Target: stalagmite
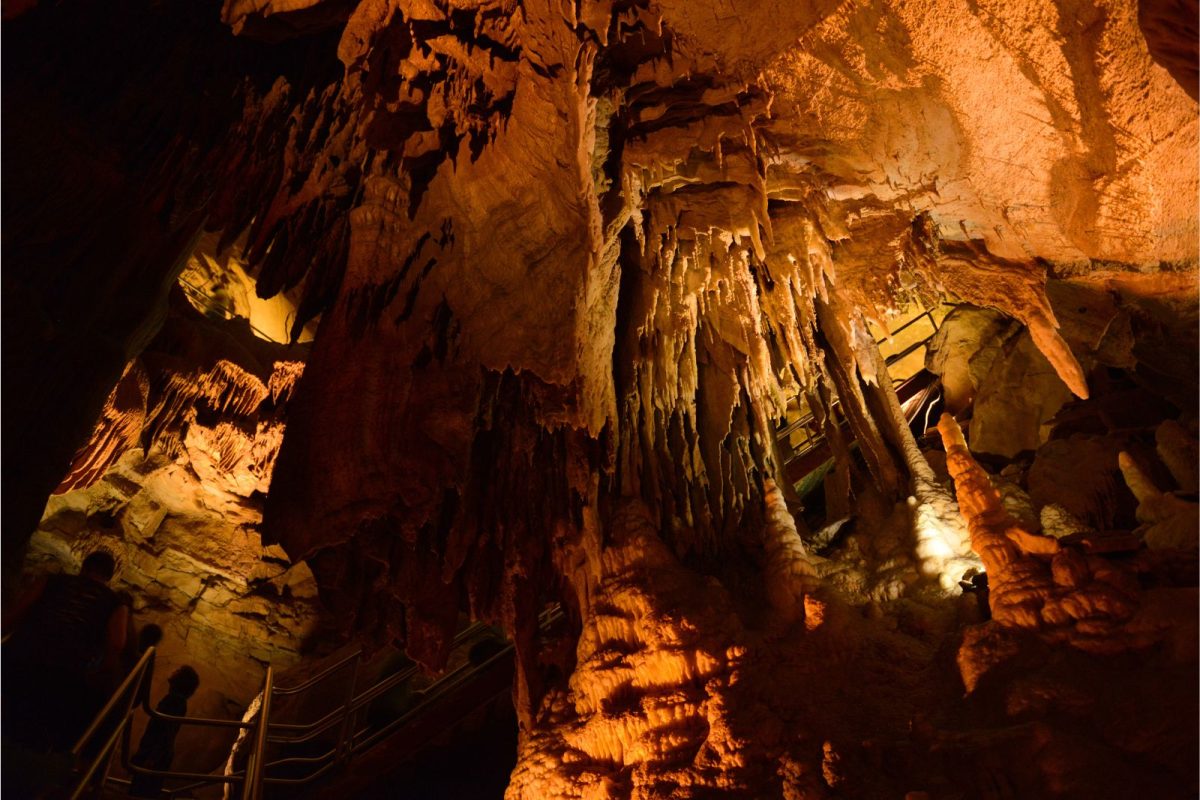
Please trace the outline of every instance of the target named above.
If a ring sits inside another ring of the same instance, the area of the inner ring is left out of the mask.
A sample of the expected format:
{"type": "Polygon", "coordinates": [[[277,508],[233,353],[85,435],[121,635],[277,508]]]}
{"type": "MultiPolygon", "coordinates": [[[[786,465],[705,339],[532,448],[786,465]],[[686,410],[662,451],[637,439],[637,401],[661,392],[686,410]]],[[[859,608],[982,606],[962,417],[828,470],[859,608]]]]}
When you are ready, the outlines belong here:
{"type": "Polygon", "coordinates": [[[505,797],[512,799],[606,796],[622,786],[634,796],[656,796],[668,791],[677,797],[699,797],[715,791],[745,787],[743,749],[747,743],[729,730],[729,695],[745,650],[736,644],[741,628],[723,589],[686,571],[661,543],[645,506],[635,502],[625,505],[614,517],[610,543],[600,555],[599,580],[577,649],[577,665],[566,689],[554,689],[542,703],[536,727],[523,742],[521,758],[505,797]]]}
{"type": "Polygon", "coordinates": [[[947,451],[948,467],[955,481],[959,503],[970,527],[972,545],[987,570],[993,619],[1000,625],[1033,631],[1052,641],[1062,641],[1089,652],[1110,653],[1148,644],[1157,634],[1153,620],[1135,618],[1142,600],[1136,576],[1127,564],[1084,552],[1072,546],[1024,530],[1000,505],[999,496],[981,468],[973,461],[954,418],[946,414],[938,424],[947,451]]]}
{"type": "Polygon", "coordinates": [[[1119,455],[1119,465],[1126,482],[1138,500],[1137,519],[1146,524],[1141,534],[1147,545],[1153,549],[1175,548],[1182,549],[1195,549],[1200,547],[1200,504],[1161,491],[1128,453],[1122,451],[1119,455]]]}
{"type": "MultiPolygon", "coordinates": [[[[887,437],[903,458],[910,480],[910,496],[908,501],[917,542],[916,553],[923,575],[936,577],[943,590],[956,589],[966,572],[982,566],[972,553],[969,533],[955,500],[946,489],[937,483],[933,472],[917,444],[889,376],[886,364],[873,337],[865,337],[856,356],[866,364],[871,378],[868,382],[878,407],[882,407],[887,437]]],[[[845,315],[850,316],[850,307],[843,306],[845,315]]],[[[856,324],[866,327],[859,315],[856,324]]]]}
{"type": "Polygon", "coordinates": [[[1180,423],[1174,420],[1167,420],[1160,424],[1155,433],[1156,447],[1158,454],[1171,473],[1181,490],[1187,492],[1197,492],[1200,488],[1200,454],[1196,438],[1188,433],[1180,423]]]}
{"type": "Polygon", "coordinates": [[[810,595],[819,585],[818,572],[797,531],[795,522],[786,505],[781,491],[772,481],[767,485],[765,500],[767,505],[765,547],[767,595],[783,622],[789,623],[802,618],[810,595]]]}

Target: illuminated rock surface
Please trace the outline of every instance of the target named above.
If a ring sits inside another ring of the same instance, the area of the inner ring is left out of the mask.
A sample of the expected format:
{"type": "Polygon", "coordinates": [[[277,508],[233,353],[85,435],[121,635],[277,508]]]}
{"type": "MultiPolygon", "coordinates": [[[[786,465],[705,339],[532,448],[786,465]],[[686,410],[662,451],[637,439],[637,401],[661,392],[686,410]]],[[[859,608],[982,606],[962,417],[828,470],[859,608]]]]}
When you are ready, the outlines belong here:
{"type": "Polygon", "coordinates": [[[5,72],[5,145],[22,156],[5,175],[5,373],[6,555],[20,553],[49,494],[33,553],[81,554],[99,523],[130,566],[127,580],[166,613],[197,612],[178,635],[211,643],[188,655],[235,683],[228,647],[260,661],[295,661],[305,640],[395,642],[431,671],[443,666],[460,612],[504,626],[516,645],[521,746],[508,797],[883,797],[1195,795],[1197,196],[1194,6],[1099,0],[800,2],[468,0],[227,0],[222,4],[28,4],[6,8],[14,67],[5,72]],[[944,421],[945,446],[907,423],[875,335],[907,311],[954,304],[928,360],[968,433],[944,421]],[[833,462],[818,490],[801,499],[775,430],[799,408],[809,412],[833,462]],[[536,616],[551,602],[564,605],[567,631],[540,634],[536,616]],[[217,310],[202,315],[168,292],[180,277],[217,310]]]}
{"type": "MultiPolygon", "coordinates": [[[[103,548],[117,557],[116,589],[130,596],[134,629],[153,623],[162,627],[153,696],[166,692],[166,677],[184,663],[200,668],[203,686],[189,707],[194,715],[223,718],[237,716],[258,691],[264,666],[297,664],[324,620],[312,574],[305,564],[294,564],[279,545],[264,545],[260,536],[262,505],[286,422],[286,407],[308,348],[269,345],[253,335],[245,319],[226,321],[201,318],[178,293],[161,332],[131,365],[114,390],[89,441],[77,452],[70,471],[51,497],[29,547],[31,568],[74,571],[91,550],[103,548]]],[[[210,770],[229,743],[202,730],[186,729],[181,737],[182,769],[210,770]]]]}

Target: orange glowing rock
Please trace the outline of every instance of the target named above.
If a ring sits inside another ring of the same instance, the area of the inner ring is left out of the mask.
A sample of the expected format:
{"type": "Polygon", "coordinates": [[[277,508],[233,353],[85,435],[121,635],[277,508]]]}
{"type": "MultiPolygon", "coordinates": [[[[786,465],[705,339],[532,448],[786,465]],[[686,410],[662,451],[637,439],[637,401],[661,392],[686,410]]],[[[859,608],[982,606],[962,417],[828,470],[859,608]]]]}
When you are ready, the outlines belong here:
{"type": "MultiPolygon", "coordinates": [[[[1172,590],[1142,591],[1131,562],[1114,560],[1025,531],[1004,510],[985,472],[976,464],[954,419],[946,414],[938,424],[946,448],[948,469],[955,481],[959,502],[967,519],[973,548],[978,552],[988,572],[993,623],[967,632],[957,658],[967,692],[974,690],[982,676],[1023,649],[1019,639],[1010,638],[1019,629],[1035,635],[1044,642],[1065,644],[1094,654],[1113,654],[1167,640],[1173,649],[1183,646],[1180,639],[1193,624],[1186,609],[1171,606],[1172,590]]],[[[1130,474],[1141,489],[1140,476],[1131,468],[1130,474]]]]}

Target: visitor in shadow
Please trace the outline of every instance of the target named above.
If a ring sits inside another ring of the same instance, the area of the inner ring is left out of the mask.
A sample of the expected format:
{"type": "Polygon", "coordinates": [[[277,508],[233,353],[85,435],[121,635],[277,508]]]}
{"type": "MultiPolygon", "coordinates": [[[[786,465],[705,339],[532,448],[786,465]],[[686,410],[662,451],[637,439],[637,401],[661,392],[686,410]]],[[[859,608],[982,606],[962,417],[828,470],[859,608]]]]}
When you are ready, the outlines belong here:
{"type": "Polygon", "coordinates": [[[120,656],[125,646],[129,616],[128,609],[108,585],[115,571],[115,561],[109,553],[97,550],[86,557],[78,575],[49,575],[39,580],[13,607],[4,620],[4,632],[13,634],[4,649],[4,672],[3,685],[5,738],[33,750],[64,752],[70,749],[90,722],[95,710],[96,676],[116,674],[120,669],[120,656]]]}
{"type": "MultiPolygon", "coordinates": [[[[135,645],[127,648],[123,656],[123,674],[127,675],[132,671],[146,651],[153,647],[157,647],[163,638],[163,630],[158,624],[149,623],[140,627],[135,645]]],[[[152,655],[143,680],[133,704],[135,707],[148,702],[155,657],[152,655]]]]}
{"type": "MultiPolygon", "coordinates": [[[[125,707],[132,710],[144,705],[149,708],[149,698],[154,666],[153,653],[132,698],[123,693],[120,703],[107,714],[100,724],[95,734],[80,753],[83,763],[89,763],[99,753],[123,719],[125,707]]],[[[93,699],[96,714],[102,709],[119,685],[135,668],[146,651],[158,645],[164,635],[161,627],[150,622],[140,628],[137,638],[129,637],[127,646],[121,656],[120,670],[116,683],[97,693],[93,699]]]]}
{"type": "MultiPolygon", "coordinates": [[[[160,771],[169,770],[173,761],[175,742],[181,723],[152,717],[139,743],[137,751],[131,760],[133,766],[160,771]]],[[[187,712],[187,701],[195,692],[199,685],[199,676],[193,668],[185,665],[174,672],[168,680],[168,692],[159,703],[156,709],[159,713],[179,717],[185,716],[187,712]]],[[[134,771],[129,794],[134,797],[156,798],[161,795],[165,780],[162,776],[145,774],[134,771]]]]}

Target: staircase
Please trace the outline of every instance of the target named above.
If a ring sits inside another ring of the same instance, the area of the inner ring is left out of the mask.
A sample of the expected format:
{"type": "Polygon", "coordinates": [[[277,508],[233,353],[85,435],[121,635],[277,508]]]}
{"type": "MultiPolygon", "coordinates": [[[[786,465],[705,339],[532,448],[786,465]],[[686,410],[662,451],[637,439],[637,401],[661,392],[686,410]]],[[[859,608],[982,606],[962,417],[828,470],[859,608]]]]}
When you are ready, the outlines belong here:
{"type": "MultiPolygon", "coordinates": [[[[296,686],[276,686],[273,670],[268,666],[262,689],[243,721],[164,716],[145,703],[135,705],[140,686],[151,679],[154,651],[148,650],[71,752],[79,765],[63,798],[101,797],[128,786],[128,781],[108,776],[116,758],[127,772],[162,776],[166,780],[165,797],[187,797],[213,786],[226,785],[226,796],[244,800],[312,796],[366,797],[383,776],[399,771],[417,754],[427,747],[453,745],[452,731],[474,718],[506,705],[512,689],[514,654],[512,644],[499,638],[491,627],[476,623],[457,634],[452,649],[467,656],[461,663],[420,692],[413,693],[406,708],[383,708],[386,696],[412,681],[420,672],[414,665],[360,688],[363,652],[352,653],[296,686]],[[181,725],[235,728],[241,733],[225,770],[208,774],[152,770],[131,764],[131,724],[135,712],[181,725]],[[337,708],[308,723],[285,723],[272,718],[273,708],[290,698],[311,694],[339,675],[345,682],[345,701],[337,708]],[[88,760],[81,755],[90,752],[97,754],[88,760]]],[[[556,605],[543,613],[538,621],[544,630],[562,617],[556,605]]],[[[396,797],[396,791],[390,788],[385,796],[396,797]]]]}
{"type": "MultiPolygon", "coordinates": [[[[917,331],[918,337],[922,333],[916,326],[924,324],[929,326],[928,333],[898,348],[891,348],[888,337],[876,341],[885,355],[885,364],[890,370],[899,366],[909,367],[894,380],[894,387],[905,415],[917,436],[922,435],[936,416],[931,413],[940,395],[940,378],[921,367],[912,369],[913,354],[926,347],[939,330],[933,310],[923,310],[891,332],[891,338],[900,337],[907,331],[917,331]]],[[[802,407],[797,418],[784,423],[776,430],[776,439],[783,459],[785,476],[802,497],[820,483],[813,480],[833,457],[829,443],[812,412],[802,407]]],[[[848,423],[844,418],[839,426],[846,441],[854,444],[848,423]]],[[[838,403],[835,399],[830,410],[837,408],[838,403]]]]}

